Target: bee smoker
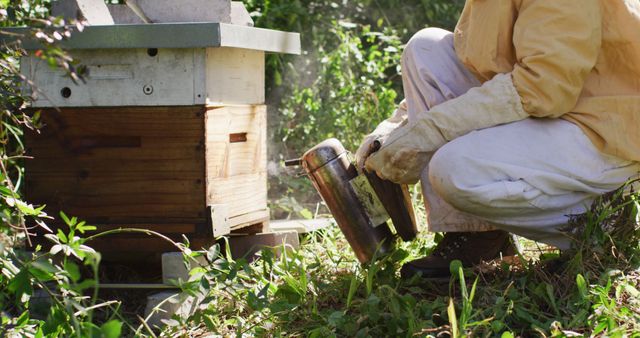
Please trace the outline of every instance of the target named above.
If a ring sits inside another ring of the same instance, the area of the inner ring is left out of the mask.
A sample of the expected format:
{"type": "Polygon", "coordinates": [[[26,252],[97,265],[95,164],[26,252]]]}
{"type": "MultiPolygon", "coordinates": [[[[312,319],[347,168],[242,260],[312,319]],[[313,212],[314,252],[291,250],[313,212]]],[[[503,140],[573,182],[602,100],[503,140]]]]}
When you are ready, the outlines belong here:
{"type": "Polygon", "coordinates": [[[394,236],[386,221],[391,217],[397,233],[405,240],[411,240],[415,238],[417,231],[414,214],[407,187],[398,185],[391,182],[382,180],[374,174],[360,174],[354,165],[350,155],[339,141],[335,139],[327,139],[309,150],[298,160],[288,161],[287,165],[301,164],[312,181],[314,186],[325,202],[345,237],[361,263],[370,262],[376,253],[382,255],[387,254],[392,250],[394,243],[394,236]]]}

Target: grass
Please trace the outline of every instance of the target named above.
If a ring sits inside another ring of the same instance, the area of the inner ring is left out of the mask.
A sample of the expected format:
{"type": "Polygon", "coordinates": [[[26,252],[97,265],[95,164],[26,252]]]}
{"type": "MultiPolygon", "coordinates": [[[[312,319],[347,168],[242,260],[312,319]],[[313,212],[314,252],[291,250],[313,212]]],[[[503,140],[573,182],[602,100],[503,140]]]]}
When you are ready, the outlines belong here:
{"type": "Polygon", "coordinates": [[[0,261],[2,268],[0,302],[8,306],[0,307],[0,336],[87,336],[194,337],[212,335],[227,337],[281,336],[338,337],[528,337],[532,336],[555,337],[590,336],[623,337],[640,337],[640,241],[639,194],[624,195],[621,190],[600,198],[587,213],[574,217],[566,230],[575,238],[574,250],[562,252],[524,240],[525,250],[519,259],[487,263],[472,269],[463,270],[455,262],[451,264],[452,279],[438,281],[400,280],[398,271],[403,262],[429,254],[441,236],[424,234],[411,243],[399,243],[393,252],[369,265],[360,265],[339,230],[334,227],[304,236],[300,249],[264,250],[256,261],[250,263],[243,259],[233,260],[229,252],[216,245],[205,251],[192,251],[182,244],[174,243],[184,254],[185,262],[203,255],[211,264],[191,270],[190,280],[179,283],[182,290],[193,298],[194,310],[185,318],[174,317],[161,332],[151,330],[139,317],[127,317],[120,303],[131,299],[102,300],[88,292],[97,281],[81,274],[81,267],[96,274],[100,256],[84,245],[86,239],[79,235],[91,227],[73,218],[63,217],[69,226],[69,232],[49,236],[58,246],[58,250],[24,258],[5,250],[5,259],[0,261]],[[53,302],[38,316],[30,297],[36,289],[49,290],[53,302]]]}
{"type": "Polygon", "coordinates": [[[233,261],[221,253],[210,267],[193,271],[191,282],[184,285],[185,291],[202,295],[201,308],[187,320],[175,320],[162,334],[168,336],[186,336],[209,332],[224,336],[298,336],[321,337],[343,336],[354,337],[467,336],[502,337],[529,336],[560,337],[583,336],[640,337],[640,300],[638,264],[638,196],[624,197],[620,191],[604,197],[596,203],[591,211],[573,219],[571,230],[576,237],[576,249],[561,254],[528,242],[526,254],[521,260],[489,264],[466,272],[452,264],[453,279],[444,282],[402,281],[398,275],[399,266],[405,261],[424,255],[435,245],[435,237],[426,235],[411,243],[401,243],[393,253],[368,266],[363,266],[358,263],[340,232],[334,227],[305,237],[300,250],[286,250],[279,256],[268,250],[262,251],[260,259],[250,264],[244,260],[233,261]]]}

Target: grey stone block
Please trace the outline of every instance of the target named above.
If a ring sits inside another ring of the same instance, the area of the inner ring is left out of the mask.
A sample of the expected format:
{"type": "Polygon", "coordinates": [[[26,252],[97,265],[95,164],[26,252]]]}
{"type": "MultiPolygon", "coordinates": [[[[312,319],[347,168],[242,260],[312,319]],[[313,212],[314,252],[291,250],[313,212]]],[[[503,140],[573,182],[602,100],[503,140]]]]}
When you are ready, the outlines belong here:
{"type": "Polygon", "coordinates": [[[196,261],[189,260],[188,265],[185,265],[182,252],[170,252],[168,253],[163,253],[161,258],[162,260],[162,278],[164,284],[170,285],[179,280],[186,281],[189,279],[189,271],[198,266],[204,266],[209,265],[205,257],[201,256],[196,258],[196,261]]]}
{"type": "Polygon", "coordinates": [[[171,0],[130,0],[137,4],[151,21],[155,23],[176,22],[210,22],[231,23],[231,0],[183,0],[179,1],[171,0]]]}
{"type": "Polygon", "coordinates": [[[114,21],[104,1],[102,0],[59,0],[53,2],[51,11],[53,16],[60,16],[68,20],[73,19],[82,21],[88,25],[113,25],[114,21]]]}
{"type": "Polygon", "coordinates": [[[230,22],[233,24],[254,27],[254,22],[243,3],[240,1],[232,1],[231,3],[230,22]]]}
{"type": "Polygon", "coordinates": [[[272,248],[277,251],[283,247],[291,249],[295,249],[299,248],[299,243],[298,232],[294,231],[288,231],[286,232],[282,232],[262,233],[251,235],[234,236],[229,238],[229,245],[231,253],[234,258],[246,258],[250,260],[254,259],[256,253],[265,248],[272,248]]]}
{"type": "Polygon", "coordinates": [[[117,24],[144,24],[143,20],[136,15],[128,6],[119,4],[109,4],[107,6],[116,25],[117,24]]]}

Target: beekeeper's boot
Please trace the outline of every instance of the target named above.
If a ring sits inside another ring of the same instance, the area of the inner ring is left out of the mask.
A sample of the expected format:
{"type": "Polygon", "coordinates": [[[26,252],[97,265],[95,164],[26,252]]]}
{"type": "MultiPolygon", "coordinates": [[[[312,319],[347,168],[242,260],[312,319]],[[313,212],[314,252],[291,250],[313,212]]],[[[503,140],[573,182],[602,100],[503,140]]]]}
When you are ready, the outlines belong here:
{"type": "Polygon", "coordinates": [[[429,256],[416,260],[407,263],[402,266],[401,273],[402,278],[408,279],[415,275],[420,275],[424,278],[441,278],[450,276],[450,263],[454,260],[460,260],[464,267],[471,267],[483,261],[490,261],[501,257],[514,256],[516,251],[511,241],[509,233],[501,230],[496,231],[480,232],[452,232],[446,233],[444,237],[429,256]]]}

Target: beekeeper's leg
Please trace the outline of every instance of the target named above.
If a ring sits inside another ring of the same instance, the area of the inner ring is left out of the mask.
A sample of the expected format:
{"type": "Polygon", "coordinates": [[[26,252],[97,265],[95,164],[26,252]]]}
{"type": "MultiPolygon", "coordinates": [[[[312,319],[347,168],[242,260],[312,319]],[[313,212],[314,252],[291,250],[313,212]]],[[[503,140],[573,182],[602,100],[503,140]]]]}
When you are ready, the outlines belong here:
{"type": "MultiPolygon", "coordinates": [[[[455,52],[453,42],[453,34],[445,30],[434,28],[428,28],[420,31],[411,38],[404,51],[402,61],[402,74],[408,118],[412,120],[419,114],[426,112],[432,107],[445,101],[458,97],[474,87],[480,86],[480,82],[466,68],[459,60],[455,52]]],[[[421,184],[428,217],[428,227],[430,231],[446,232],[479,231],[492,230],[492,226],[486,221],[456,210],[434,193],[428,179],[428,167],[422,174],[421,184]]]]}
{"type": "Polygon", "coordinates": [[[558,229],[567,223],[568,215],[583,213],[596,197],[619,187],[630,178],[638,175],[640,164],[600,153],[576,125],[562,119],[526,119],[521,121],[473,132],[448,143],[435,153],[430,164],[429,178],[436,193],[457,209],[467,212],[492,223],[498,228],[564,249],[569,248],[570,240],[558,229]]]}

